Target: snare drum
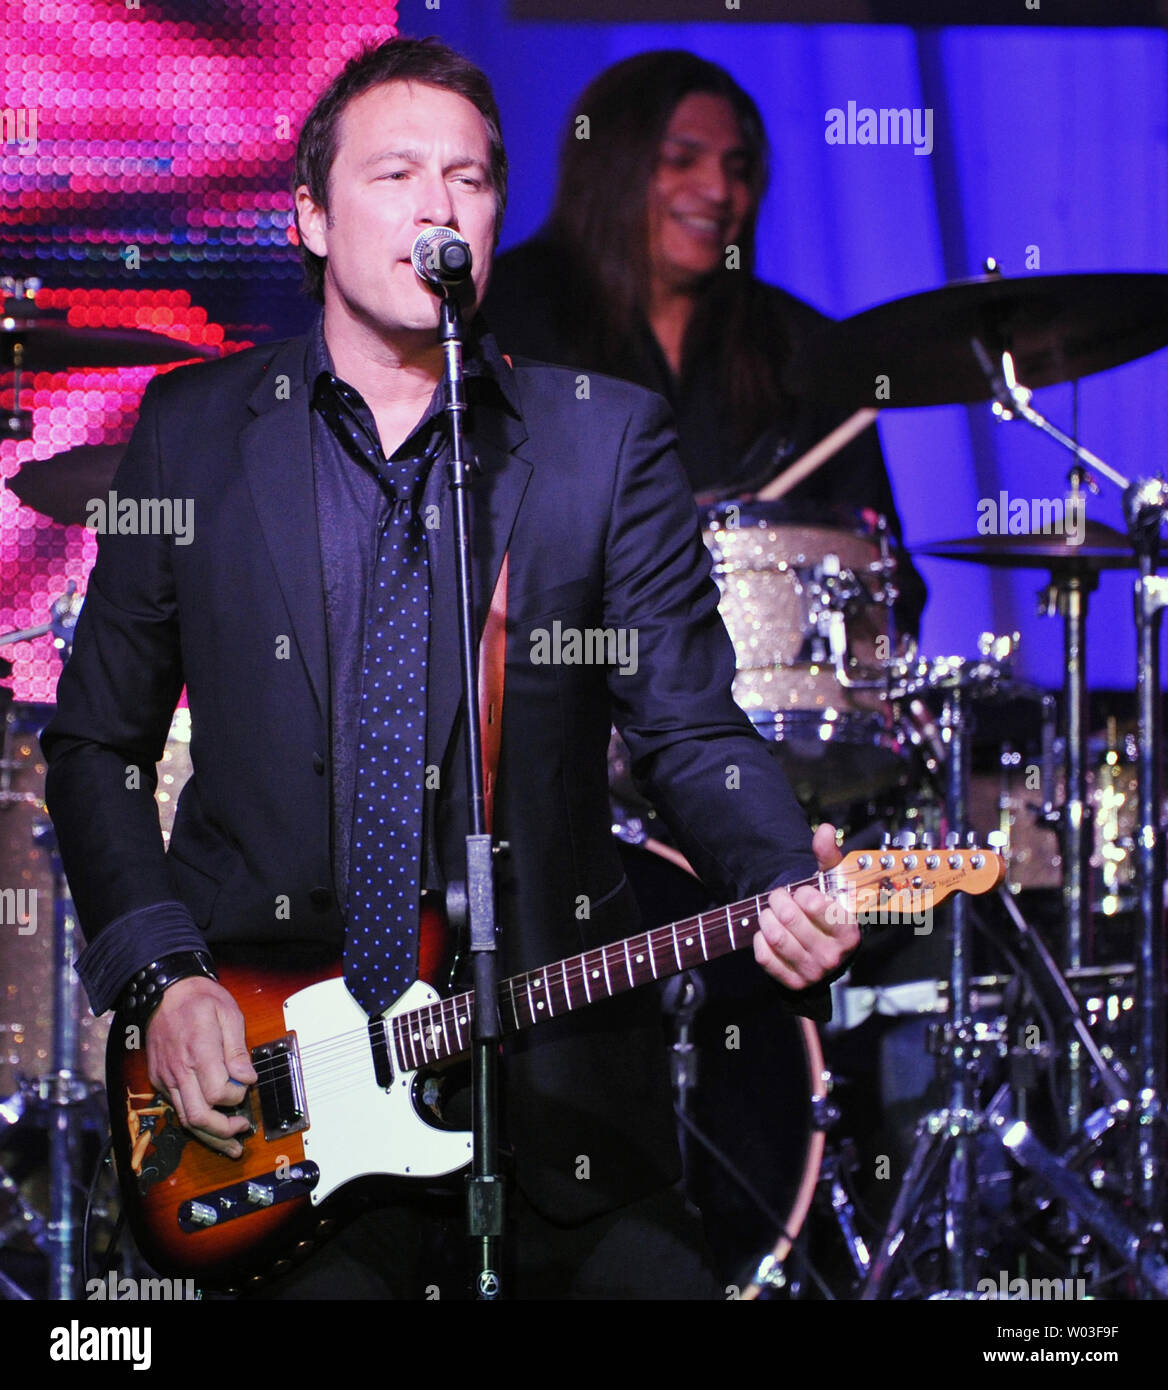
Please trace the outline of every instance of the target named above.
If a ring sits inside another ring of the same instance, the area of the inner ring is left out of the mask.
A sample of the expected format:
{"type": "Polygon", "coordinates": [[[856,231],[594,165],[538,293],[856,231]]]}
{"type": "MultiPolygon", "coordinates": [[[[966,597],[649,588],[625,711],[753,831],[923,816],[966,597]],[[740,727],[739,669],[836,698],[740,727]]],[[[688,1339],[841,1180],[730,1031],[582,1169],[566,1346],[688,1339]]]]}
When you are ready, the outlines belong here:
{"type": "Polygon", "coordinates": [[[714,575],[721,593],[719,608],[736,652],[735,699],[763,735],[774,742],[797,795],[824,805],[841,805],[907,781],[907,752],[886,687],[893,651],[888,622],[895,565],[885,532],[790,521],[782,503],[723,503],[707,511],[704,539],[714,559],[714,575]]]}

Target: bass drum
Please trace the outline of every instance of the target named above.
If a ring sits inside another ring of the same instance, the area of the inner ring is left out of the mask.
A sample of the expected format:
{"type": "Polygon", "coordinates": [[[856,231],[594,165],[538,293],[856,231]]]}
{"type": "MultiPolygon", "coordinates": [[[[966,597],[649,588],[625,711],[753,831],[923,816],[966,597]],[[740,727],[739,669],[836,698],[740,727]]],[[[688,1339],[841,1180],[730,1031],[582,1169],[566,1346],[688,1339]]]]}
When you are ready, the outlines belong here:
{"type": "MultiPolygon", "coordinates": [[[[747,1299],[761,1292],[752,1279],[761,1259],[782,1264],[805,1221],[817,1182],[824,1149],[824,1134],[814,1127],[816,1100],[826,1095],[824,1059],[814,1023],[788,1015],[748,949],[711,961],[696,971],[704,998],[696,1013],[691,1035],[697,1054],[697,1084],[689,1103],[690,1119],[736,1167],[762,1200],[755,1200],[698,1141],[679,1123],[688,1197],[700,1208],[718,1279],[747,1299]]],[[[647,930],[677,921],[715,906],[677,850],[646,838],[635,844],[622,828],[620,852],[647,930]]],[[[674,1042],[676,1021],[664,1013],[666,1043],[674,1042]]]]}

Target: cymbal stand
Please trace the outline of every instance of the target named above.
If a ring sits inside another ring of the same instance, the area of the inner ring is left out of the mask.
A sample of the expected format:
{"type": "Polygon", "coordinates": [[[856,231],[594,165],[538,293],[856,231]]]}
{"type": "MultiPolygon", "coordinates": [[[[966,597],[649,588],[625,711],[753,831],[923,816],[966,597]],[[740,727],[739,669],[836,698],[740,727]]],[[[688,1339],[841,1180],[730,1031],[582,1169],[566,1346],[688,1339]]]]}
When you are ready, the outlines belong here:
{"type": "Polygon", "coordinates": [[[1129,479],[1057,428],[1030,405],[1032,392],[1017,381],[1011,352],[1001,351],[996,365],[976,338],[971,344],[992,387],[995,413],[1004,419],[1021,418],[1065,447],[1080,464],[1088,465],[1122,491],[1126,519],[1139,570],[1134,593],[1138,648],[1137,683],[1139,773],[1139,822],[1136,857],[1141,921],[1139,956],[1139,1061],[1134,1168],[1140,1203],[1155,1235],[1161,1235],[1166,1182],[1163,1135],[1168,1006],[1164,995],[1164,860],[1160,813],[1162,737],[1160,713],[1160,617],[1168,597],[1168,581],[1157,573],[1160,531],[1168,511],[1168,486],[1162,478],[1129,479]]]}
{"type": "MultiPolygon", "coordinates": [[[[1062,893],[1065,922],[1062,965],[1065,971],[1075,971],[1090,963],[1093,955],[1090,886],[1090,859],[1093,843],[1093,809],[1088,796],[1088,748],[1086,658],[1086,623],[1089,593],[1097,586],[1096,575],[1084,567],[1059,567],[1052,570],[1050,585],[1040,593],[1041,610],[1048,614],[1057,611],[1063,620],[1064,650],[1064,740],[1066,755],[1066,787],[1064,807],[1057,813],[1065,874],[1062,893]]],[[[1077,1130],[1083,1116],[1083,1059],[1077,1042],[1072,1040],[1068,1057],[1068,1132],[1077,1130]]]]}
{"type": "MultiPolygon", "coordinates": [[[[976,1133],[981,1123],[975,1109],[979,1047],[975,1041],[970,993],[971,965],[971,925],[965,895],[957,894],[951,902],[951,975],[950,1020],[945,1029],[949,1046],[948,1106],[925,1117],[918,1127],[915,1148],[881,1241],[873,1252],[861,1294],[863,1301],[887,1296],[891,1268],[907,1234],[912,1214],[918,1209],[946,1157],[948,1165],[943,1199],[948,1288],[972,1289],[976,1174],[976,1133]]],[[[957,846],[965,827],[968,787],[968,739],[970,724],[965,672],[959,667],[954,679],[947,681],[941,728],[947,754],[948,844],[957,846]]]]}
{"type": "Polygon", "coordinates": [[[42,1085],[42,1093],[49,1106],[49,1160],[50,1206],[49,1239],[50,1277],[49,1298],[65,1302],[76,1297],[75,1245],[79,1229],[75,1219],[74,1169],[79,1163],[81,1113],[90,1091],[79,1070],[79,1034],[80,986],[73,966],[79,940],[79,931],[52,825],[46,821],[35,826],[34,837],[49,856],[53,883],[54,958],[57,967],[54,979],[53,1037],[51,1057],[52,1070],[42,1085]]]}
{"type": "Polygon", "coordinates": [[[1139,576],[1134,591],[1138,638],[1137,689],[1139,766],[1139,824],[1136,855],[1142,932],[1140,950],[1139,1112],[1137,1126],[1137,1173],[1142,1206],[1161,1235],[1165,1180],[1163,1146],[1156,1138],[1164,1119],[1165,1011],[1164,984],[1165,957],[1163,892],[1164,884],[1163,838],[1159,821],[1161,801],[1161,747],[1160,632],[1161,612],[1168,598],[1168,581],[1156,574],[1160,530],[1168,501],[1163,480],[1129,485],[1124,498],[1125,512],[1139,563],[1139,576]]]}

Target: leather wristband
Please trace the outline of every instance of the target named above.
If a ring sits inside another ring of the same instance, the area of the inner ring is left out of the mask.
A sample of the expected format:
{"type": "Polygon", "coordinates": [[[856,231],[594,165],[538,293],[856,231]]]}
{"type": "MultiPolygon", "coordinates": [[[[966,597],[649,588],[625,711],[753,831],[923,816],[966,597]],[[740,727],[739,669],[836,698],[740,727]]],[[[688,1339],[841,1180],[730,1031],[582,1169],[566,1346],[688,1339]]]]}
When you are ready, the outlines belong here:
{"type": "Polygon", "coordinates": [[[169,986],[185,978],[199,976],[217,980],[211,955],[203,951],[185,951],[166,955],[135,972],[119,997],[117,1008],[130,1022],[144,1026],[169,986]]]}

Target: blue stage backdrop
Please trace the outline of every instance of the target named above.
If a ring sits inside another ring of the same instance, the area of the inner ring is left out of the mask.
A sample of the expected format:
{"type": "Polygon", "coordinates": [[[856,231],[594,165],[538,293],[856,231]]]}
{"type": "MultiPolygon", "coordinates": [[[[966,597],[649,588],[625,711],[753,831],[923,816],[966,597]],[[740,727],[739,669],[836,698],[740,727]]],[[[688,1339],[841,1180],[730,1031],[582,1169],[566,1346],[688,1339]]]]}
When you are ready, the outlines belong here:
{"type": "MultiPolygon", "coordinates": [[[[956,28],[916,31],[892,26],[790,26],[750,24],[739,19],[688,25],[519,24],[508,20],[503,0],[442,1],[438,11],[411,0],[399,7],[403,32],[439,34],[481,62],[497,84],[513,171],[504,248],[532,233],[545,217],[554,184],[557,142],[581,88],[606,65],[645,49],[683,46],[725,66],[753,94],[765,117],[775,154],[771,188],[760,223],[760,273],[837,316],[979,272],[986,256],[998,258],[1007,274],[1168,269],[1168,34],[1151,30],[956,28]],[[856,106],[932,109],[933,150],[925,157],[906,147],[828,144],[826,112],[856,106]]],[[[1070,457],[1027,426],[997,422],[986,406],[885,412],[878,423],[910,545],[976,533],[979,499],[1055,497],[1063,491],[1070,457]]],[[[1054,688],[1063,679],[1062,636],[1058,620],[1036,615],[1041,571],[1013,577],[950,561],[924,560],[920,563],[931,589],[922,642],[929,654],[973,654],[981,630],[1022,632],[1022,669],[1030,678],[1054,688]]],[[[1160,471],[1168,428],[1168,351],[1083,381],[1078,391],[1081,441],[1125,474],[1160,471]]],[[[1135,655],[1130,574],[1112,571],[1091,598],[1090,683],[1098,687],[1134,686],[1135,655]]],[[[1074,388],[1060,385],[1037,393],[1035,405],[1070,433],[1074,388]]],[[[1090,515],[1120,527],[1119,493],[1104,481],[1090,515]]]]}

